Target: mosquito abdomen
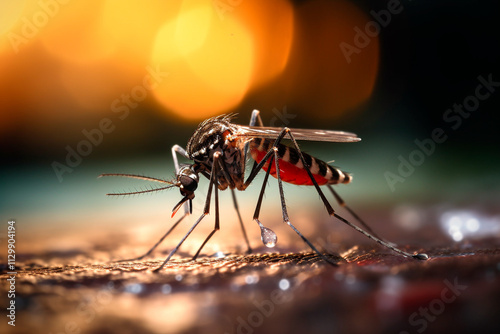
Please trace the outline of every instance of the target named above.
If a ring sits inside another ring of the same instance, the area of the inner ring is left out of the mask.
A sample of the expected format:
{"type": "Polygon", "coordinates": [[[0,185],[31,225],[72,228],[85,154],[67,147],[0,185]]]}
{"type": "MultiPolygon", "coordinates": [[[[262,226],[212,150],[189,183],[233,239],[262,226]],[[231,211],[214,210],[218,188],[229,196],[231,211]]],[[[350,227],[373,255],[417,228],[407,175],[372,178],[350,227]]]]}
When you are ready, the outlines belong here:
{"type": "MultiPolygon", "coordinates": [[[[280,177],[285,182],[297,185],[313,185],[312,181],[307,173],[301,160],[298,152],[295,148],[280,144],[278,146],[278,154],[280,169],[280,177]]],[[[302,152],[304,159],[318,185],[346,183],[350,183],[353,177],[349,174],[335,167],[331,166],[325,162],[306,153],[302,152]]],[[[259,162],[263,159],[266,154],[273,146],[273,140],[267,139],[256,138],[251,141],[250,148],[250,152],[253,159],[259,162]]],[[[277,177],[274,162],[271,167],[270,173],[273,177],[277,177]]],[[[269,161],[262,167],[266,172],[269,167],[269,161]]]]}

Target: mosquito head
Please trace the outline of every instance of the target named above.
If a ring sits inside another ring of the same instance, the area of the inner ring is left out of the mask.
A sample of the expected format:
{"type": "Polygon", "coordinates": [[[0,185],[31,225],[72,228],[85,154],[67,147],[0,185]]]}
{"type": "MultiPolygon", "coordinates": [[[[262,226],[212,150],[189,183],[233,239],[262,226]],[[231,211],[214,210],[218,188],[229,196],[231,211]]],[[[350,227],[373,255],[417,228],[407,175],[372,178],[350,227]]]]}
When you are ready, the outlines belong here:
{"type": "Polygon", "coordinates": [[[189,205],[190,211],[192,211],[192,207],[191,203],[195,196],[194,193],[198,186],[199,178],[198,173],[195,169],[195,164],[182,166],[179,170],[177,174],[177,179],[174,183],[175,186],[179,187],[180,192],[183,197],[174,207],[172,211],[172,217],[176,214],[180,207],[187,201],[189,201],[189,205]]]}
{"type": "Polygon", "coordinates": [[[197,188],[199,180],[198,173],[194,170],[193,165],[187,165],[180,168],[179,172],[177,174],[177,182],[175,183],[179,188],[182,195],[191,199],[195,198],[194,193],[197,188]]]}

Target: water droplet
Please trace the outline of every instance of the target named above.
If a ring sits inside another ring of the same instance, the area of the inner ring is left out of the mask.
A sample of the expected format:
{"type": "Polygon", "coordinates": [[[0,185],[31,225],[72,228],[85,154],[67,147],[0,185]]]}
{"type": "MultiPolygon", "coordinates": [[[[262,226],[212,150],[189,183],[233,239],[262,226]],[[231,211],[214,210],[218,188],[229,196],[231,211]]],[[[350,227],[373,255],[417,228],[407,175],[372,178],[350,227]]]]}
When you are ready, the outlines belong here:
{"type": "Polygon", "coordinates": [[[285,279],[281,279],[279,282],[279,288],[284,291],[289,289],[290,285],[290,284],[289,280],[285,279]]]}
{"type": "Polygon", "coordinates": [[[245,283],[250,285],[251,284],[256,284],[259,280],[259,276],[255,274],[250,274],[252,275],[247,275],[245,278],[245,283]]]}
{"type": "Polygon", "coordinates": [[[460,231],[456,230],[458,231],[454,231],[451,233],[453,240],[458,242],[462,240],[463,239],[463,235],[460,231]]]}
{"type": "Polygon", "coordinates": [[[277,235],[270,229],[263,226],[261,226],[261,237],[262,241],[266,247],[272,248],[276,245],[277,241],[277,235]]]}
{"type": "Polygon", "coordinates": [[[181,281],[183,278],[184,277],[180,274],[176,274],[178,275],[175,275],[175,280],[177,281],[181,281]]]}
{"type": "Polygon", "coordinates": [[[217,251],[214,256],[218,259],[224,258],[227,256],[221,251],[217,251]]]}
{"type": "Polygon", "coordinates": [[[418,253],[414,255],[413,256],[413,257],[419,260],[428,260],[429,258],[429,257],[427,254],[423,253],[418,253]]]}
{"type": "Polygon", "coordinates": [[[271,248],[275,246],[277,242],[277,237],[273,230],[263,226],[261,222],[257,219],[255,219],[261,230],[261,239],[265,246],[271,248]]]}
{"type": "Polygon", "coordinates": [[[466,222],[466,226],[468,230],[468,231],[473,232],[477,232],[479,229],[480,225],[478,219],[473,217],[474,218],[469,218],[466,222]]]}
{"type": "Polygon", "coordinates": [[[134,284],[130,284],[125,287],[125,291],[130,293],[137,294],[141,293],[143,289],[143,288],[142,284],[136,283],[132,283],[134,284]]]}
{"type": "Polygon", "coordinates": [[[172,290],[171,286],[168,284],[163,284],[161,288],[162,293],[165,294],[170,294],[172,290]]]}

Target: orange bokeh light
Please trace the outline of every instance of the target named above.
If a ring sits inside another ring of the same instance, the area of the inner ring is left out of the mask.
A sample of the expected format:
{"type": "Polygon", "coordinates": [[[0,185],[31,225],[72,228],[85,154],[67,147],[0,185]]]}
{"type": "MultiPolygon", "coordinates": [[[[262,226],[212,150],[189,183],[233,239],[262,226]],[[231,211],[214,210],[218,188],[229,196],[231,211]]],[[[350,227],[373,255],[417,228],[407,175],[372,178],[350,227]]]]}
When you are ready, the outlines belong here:
{"type": "Polygon", "coordinates": [[[4,1],[0,2],[0,35],[7,33],[17,22],[20,18],[23,12],[25,5],[25,1],[4,1]]]}
{"type": "Polygon", "coordinates": [[[218,7],[216,2],[196,1],[184,1],[177,15],[164,24],[157,35],[150,62],[170,73],[169,83],[155,90],[156,99],[168,109],[186,119],[202,119],[215,114],[219,114],[236,107],[252,87],[267,81],[280,74],[286,64],[291,43],[293,27],[292,25],[293,13],[287,1],[274,1],[270,7],[268,2],[262,1],[243,2],[233,7],[218,7]],[[275,14],[279,12],[280,19],[276,20],[275,14]],[[279,29],[269,30],[273,25],[279,29]],[[275,41],[275,48],[271,47],[275,41]]]}
{"type": "Polygon", "coordinates": [[[355,47],[356,26],[362,31],[370,20],[356,5],[344,0],[317,0],[306,2],[297,9],[294,46],[287,70],[282,80],[287,92],[288,102],[301,109],[306,110],[319,119],[334,119],[356,108],[364,102],[371,96],[375,83],[378,71],[379,59],[379,43],[378,36],[371,37],[367,45],[348,57],[341,48],[341,43],[346,43],[355,47]]]}
{"type": "Polygon", "coordinates": [[[0,86],[5,88],[3,105],[12,107],[12,114],[1,114],[3,129],[31,120],[42,119],[52,125],[56,119],[84,119],[88,113],[110,113],[113,101],[142,84],[150,67],[169,75],[143,98],[155,99],[167,114],[173,114],[188,120],[198,121],[207,117],[236,110],[243,102],[253,108],[264,109],[289,105],[323,119],[334,119],[354,109],[367,100],[373,91],[379,64],[379,36],[372,37],[368,45],[352,56],[352,62],[347,62],[339,46],[341,42],[353,43],[356,27],[364,28],[370,18],[353,4],[345,0],[314,0],[302,2],[254,0],[250,1],[204,0],[125,2],[117,0],[59,1],[26,0],[0,5],[1,15],[0,32],[4,38],[0,49],[2,82],[0,86]],[[17,86],[11,83],[22,82],[21,78],[29,78],[29,82],[17,86]]]}
{"type": "Polygon", "coordinates": [[[120,58],[130,63],[131,67],[140,63],[144,64],[142,69],[149,64],[152,49],[155,36],[158,30],[165,22],[168,19],[176,16],[181,5],[181,1],[150,1],[146,2],[136,1],[106,0],[101,11],[100,33],[110,43],[116,46],[117,51],[120,58]]]}
{"type": "Polygon", "coordinates": [[[95,0],[81,2],[71,2],[58,9],[54,16],[49,18],[49,22],[44,26],[40,27],[40,40],[48,52],[55,57],[63,61],[79,64],[84,64],[102,60],[110,57],[113,53],[115,49],[115,45],[109,42],[102,34],[99,19],[102,7],[101,1],[95,0]]]}

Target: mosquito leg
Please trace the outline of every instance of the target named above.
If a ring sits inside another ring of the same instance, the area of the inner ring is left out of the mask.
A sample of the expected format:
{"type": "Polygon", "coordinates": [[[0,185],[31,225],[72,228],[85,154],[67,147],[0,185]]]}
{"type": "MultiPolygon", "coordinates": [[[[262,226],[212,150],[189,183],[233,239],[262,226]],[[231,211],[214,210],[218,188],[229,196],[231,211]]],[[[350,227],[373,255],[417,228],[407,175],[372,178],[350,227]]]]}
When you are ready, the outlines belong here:
{"type": "MultiPolygon", "coordinates": [[[[187,238],[202,220],[209,212],[210,210],[211,195],[214,184],[216,188],[217,186],[215,180],[216,180],[215,169],[216,168],[212,167],[211,175],[209,184],[208,191],[205,203],[204,211],[200,217],[196,221],[190,229],[185,235],[182,239],[177,245],[170,253],[163,263],[157,268],[152,272],[156,272],[160,271],[177,251],[187,238]]],[[[213,166],[216,166],[215,162],[213,166]]],[[[214,155],[214,159],[215,157],[217,155],[214,155]]],[[[202,249],[200,248],[198,252],[202,249]]],[[[216,218],[217,220],[217,215],[216,218]]]]}
{"type": "MultiPolygon", "coordinates": [[[[191,260],[196,260],[202,250],[206,244],[220,227],[219,201],[218,193],[218,189],[217,174],[220,167],[219,163],[219,159],[222,153],[216,152],[213,156],[213,162],[211,174],[211,178],[210,183],[214,185],[215,201],[215,224],[214,228],[204,241],[196,253],[191,260]]],[[[207,215],[209,211],[209,206],[205,205],[205,211],[207,215]]]]}
{"type": "Polygon", "coordinates": [[[407,257],[412,257],[419,260],[426,260],[429,258],[427,254],[423,253],[416,253],[412,254],[404,251],[395,247],[388,243],[380,239],[365,231],[359,227],[353,224],[346,219],[334,213],[333,216],[364,235],[369,238],[386,247],[394,251],[407,257]]]}
{"type": "MultiPolygon", "coordinates": [[[[263,127],[263,123],[261,118],[260,115],[260,111],[256,109],[255,108],[252,112],[251,118],[250,121],[249,126],[255,126],[255,125],[258,121],[259,125],[259,126],[263,127]]],[[[250,143],[246,142],[244,148],[244,162],[248,161],[247,160],[249,144],[250,143]]]]}
{"type": "Polygon", "coordinates": [[[269,166],[266,172],[266,175],[263,183],[254,215],[254,219],[259,225],[261,229],[261,234],[264,244],[274,246],[276,239],[275,233],[271,230],[263,226],[258,219],[262,201],[270,171],[270,167],[274,158],[275,161],[279,188],[282,208],[283,220],[288,225],[301,237],[306,244],[322,258],[329,263],[336,265],[338,264],[332,262],[317,250],[312,243],[301,234],[290,222],[288,217],[282,184],[279,171],[279,166],[277,148],[280,142],[288,131],[286,127],[277,138],[273,146],[259,163],[254,165],[249,176],[245,182],[244,187],[248,186],[252,181],[260,170],[270,158],[269,166]]]}
{"type": "Polygon", "coordinates": [[[289,128],[284,128],[282,132],[288,133],[289,136],[292,141],[294,146],[297,151],[304,166],[309,176],[322,200],[327,209],[328,213],[332,216],[343,222],[369,238],[386,247],[398,253],[408,257],[412,257],[416,259],[423,260],[428,260],[428,255],[424,253],[419,253],[411,254],[395,247],[392,245],[369,233],[357,226],[353,224],[346,219],[338,215],[337,215],[324,195],[316,181],[313,176],[310,170],[310,166],[308,166],[296,141],[291,132],[289,128]]]}
{"type": "Polygon", "coordinates": [[[218,194],[218,190],[216,186],[215,188],[215,211],[216,213],[215,224],[214,228],[208,236],[204,241],[192,259],[193,261],[197,259],[201,251],[204,247],[206,244],[215,233],[217,231],[220,229],[219,211],[218,194]]]}
{"type": "Polygon", "coordinates": [[[231,189],[231,191],[234,207],[236,211],[238,218],[242,231],[247,247],[247,254],[248,254],[252,253],[252,249],[249,242],[245,228],[243,222],[239,209],[234,189],[231,189]]]}
{"type": "Polygon", "coordinates": [[[177,156],[177,154],[179,154],[184,157],[188,159],[190,158],[185,150],[185,149],[178,145],[174,145],[171,150],[172,152],[173,159],[176,173],[179,171],[180,167],[177,156]]]}
{"type": "MultiPolygon", "coordinates": [[[[268,168],[265,174],[264,180],[262,185],[257,204],[255,210],[253,218],[254,220],[258,220],[260,213],[261,206],[263,199],[270,172],[270,168],[268,168]]],[[[269,165],[273,164],[274,156],[271,156],[269,160],[269,165]]]]}
{"type": "Polygon", "coordinates": [[[257,122],[259,126],[262,127],[264,126],[260,115],[260,111],[256,109],[255,108],[252,112],[251,119],[249,125],[251,126],[255,126],[257,122]]]}
{"type": "Polygon", "coordinates": [[[206,215],[204,212],[197,220],[175,248],[173,249],[165,260],[160,267],[156,268],[153,272],[159,272],[164,267],[174,254],[175,254],[182,244],[192,232],[201,221],[206,215]]]}
{"type": "MultiPolygon", "coordinates": [[[[253,218],[259,226],[261,230],[261,239],[265,246],[271,248],[275,246],[277,242],[277,237],[275,233],[270,229],[266,227],[261,223],[259,219],[260,211],[264,193],[265,193],[265,189],[267,184],[270,172],[270,168],[268,168],[265,174],[264,180],[261,189],[258,200],[255,210],[253,218]]],[[[274,156],[271,156],[269,160],[269,165],[273,163],[274,156]]],[[[254,166],[255,169],[255,163],[254,166]]]]}
{"type": "Polygon", "coordinates": [[[155,245],[144,254],[138,257],[130,259],[126,259],[117,261],[114,262],[124,262],[141,260],[152,253],[174,229],[189,213],[185,212],[183,216],[178,219],[174,224],[160,239],[155,245]]]}
{"type": "Polygon", "coordinates": [[[316,249],[316,248],[296,227],[291,224],[287,211],[285,199],[282,182],[280,175],[279,162],[278,151],[277,147],[273,147],[275,164],[276,168],[276,173],[277,173],[276,177],[278,181],[278,186],[280,195],[282,211],[283,221],[295,231],[309,247],[323,259],[327,262],[337,267],[337,264],[329,259],[316,249]]]}
{"type": "MultiPolygon", "coordinates": [[[[273,149],[270,149],[258,164],[256,163],[255,162],[248,177],[243,186],[243,189],[247,189],[245,188],[251,183],[258,173],[266,163],[273,153],[273,149]]],[[[273,146],[273,147],[277,147],[287,132],[285,130],[288,128],[284,128],[283,130],[278,136],[273,146]]]]}
{"type": "MultiPolygon", "coordinates": [[[[245,229],[243,223],[239,210],[234,191],[234,183],[227,170],[227,167],[224,162],[220,160],[220,154],[214,154],[213,168],[218,165],[218,169],[212,174],[216,175],[219,170],[223,173],[224,178],[230,183],[230,187],[232,195],[234,207],[235,207],[242,230],[247,246],[247,254],[252,252],[245,229]]],[[[215,190],[215,198],[216,216],[216,220],[214,229],[205,240],[194,256],[192,260],[196,260],[204,246],[210,239],[220,228],[219,221],[220,223],[219,216],[218,188],[216,185],[215,190]]],[[[219,182],[220,185],[220,179],[219,182]]]]}
{"type": "Polygon", "coordinates": [[[225,190],[228,185],[230,188],[234,188],[235,186],[233,179],[231,177],[226,164],[222,159],[218,159],[217,161],[218,165],[218,171],[221,171],[225,180],[225,181],[219,178],[218,181],[219,186],[221,186],[221,190],[225,190]]]}
{"type": "MultiPolygon", "coordinates": [[[[258,223],[261,230],[261,236],[264,243],[266,233],[264,232],[267,230],[271,231],[274,236],[276,235],[269,229],[265,228],[258,219],[265,189],[269,175],[269,168],[265,176],[264,180],[259,197],[256,207],[253,219],[258,223]]],[[[262,120],[260,116],[260,111],[256,109],[253,109],[249,125],[254,127],[257,121],[262,128],[264,126],[262,120]]],[[[245,188],[250,184],[255,176],[260,170],[261,167],[257,167],[257,162],[254,161],[250,176],[245,183],[245,188]]],[[[249,142],[247,142],[244,147],[245,157],[245,163],[247,160],[248,151],[249,146],[249,142]]],[[[273,157],[270,154],[265,157],[271,156],[269,164],[271,165],[273,157]]],[[[275,236],[274,240],[269,243],[270,244],[276,243],[277,239],[275,236]]],[[[265,158],[262,160],[264,161],[267,159],[265,158]]]]}
{"type": "Polygon", "coordinates": [[[368,224],[357,215],[345,202],[340,196],[333,188],[332,186],[328,184],[327,186],[334,196],[339,205],[345,208],[367,231],[368,232],[377,238],[382,239],[382,238],[375,233],[368,224]]]}
{"type": "MultiPolygon", "coordinates": [[[[189,159],[189,157],[185,149],[180,146],[176,144],[176,145],[172,146],[171,150],[173,158],[174,166],[176,174],[178,174],[180,167],[177,156],[177,154],[179,154],[184,157],[189,159]]],[[[191,201],[187,201],[184,206],[185,215],[191,214],[192,212],[191,201]]]]}
{"type": "MultiPolygon", "coordinates": [[[[245,228],[244,229],[243,221],[240,214],[239,209],[234,190],[235,185],[232,179],[229,174],[227,164],[221,159],[218,160],[220,170],[222,171],[224,177],[229,183],[229,184],[231,191],[234,207],[236,211],[240,224],[247,247],[247,252],[249,255],[252,251],[251,247],[249,243],[245,228]]],[[[219,182],[220,184],[220,179],[219,182]]]]}

